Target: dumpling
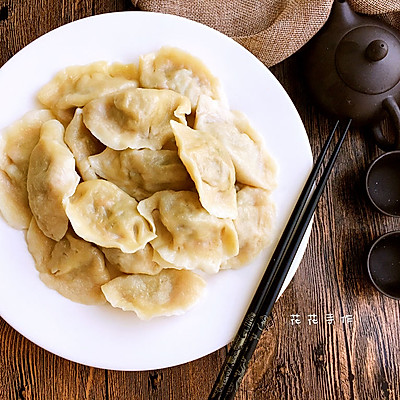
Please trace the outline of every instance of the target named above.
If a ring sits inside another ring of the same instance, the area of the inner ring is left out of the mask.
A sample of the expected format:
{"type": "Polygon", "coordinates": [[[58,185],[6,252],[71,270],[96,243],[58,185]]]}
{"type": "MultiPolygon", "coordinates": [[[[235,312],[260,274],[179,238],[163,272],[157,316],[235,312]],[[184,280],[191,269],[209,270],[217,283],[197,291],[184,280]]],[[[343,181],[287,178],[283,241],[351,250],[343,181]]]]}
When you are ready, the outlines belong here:
{"type": "Polygon", "coordinates": [[[103,285],[102,290],[107,300],[113,307],[117,307],[127,311],[134,311],[140,319],[145,320],[155,317],[162,316],[180,315],[197,303],[205,291],[205,281],[198,275],[189,271],[167,270],[162,270],[159,274],[151,276],[147,275],[130,275],[118,277],[103,285]]]}
{"type": "Polygon", "coordinates": [[[275,189],[276,184],[276,167],[274,162],[264,148],[262,140],[256,132],[251,127],[245,116],[238,112],[232,112],[220,102],[212,99],[207,96],[200,96],[199,103],[196,112],[195,129],[210,133],[220,141],[229,153],[235,167],[237,181],[243,184],[263,188],[269,190],[275,189]]]}
{"type": "Polygon", "coordinates": [[[40,138],[37,144],[32,151],[30,159],[27,177],[27,186],[29,202],[30,207],[38,225],[45,235],[57,241],[61,239],[66,233],[68,226],[68,220],[64,208],[66,199],[74,193],[80,179],[75,170],[75,159],[63,140],[64,132],[64,128],[62,124],[56,120],[51,120],[44,123],[41,128],[40,138]]]}
{"type": "Polygon", "coordinates": [[[249,262],[259,254],[270,242],[273,233],[273,223],[275,215],[275,208],[269,192],[263,189],[246,186],[237,192],[238,216],[234,221],[239,240],[239,254],[229,259],[223,264],[222,268],[236,268],[244,265],[249,262]]]}
{"type": "Polygon", "coordinates": [[[149,198],[141,201],[138,206],[138,210],[150,223],[157,237],[150,242],[155,251],[153,259],[165,268],[172,268],[193,270],[200,269],[208,273],[216,273],[225,260],[238,254],[239,249],[237,233],[231,220],[218,218],[209,214],[200,204],[197,193],[186,191],[175,192],[171,191],[162,191],[156,193],[149,198]]]}
{"type": "Polygon", "coordinates": [[[27,240],[28,248],[34,259],[37,270],[39,271],[41,280],[49,287],[56,290],[62,295],[73,301],[85,304],[104,304],[106,301],[100,287],[111,279],[108,271],[105,266],[104,257],[100,250],[86,241],[76,237],[71,229],[61,240],[57,242],[44,235],[36,223],[33,217],[27,233],[27,240]]]}
{"type": "Polygon", "coordinates": [[[137,200],[141,200],[152,195],[155,192],[168,189],[175,190],[183,190],[193,188],[193,183],[178,155],[177,151],[169,150],[129,149],[118,151],[108,148],[98,155],[89,157],[91,168],[97,175],[115,184],[137,200]]]}
{"type": "Polygon", "coordinates": [[[90,101],[103,95],[124,89],[138,87],[138,69],[136,64],[126,64],[114,63],[110,64],[104,61],[100,61],[85,65],[70,66],[57,73],[55,77],[39,91],[38,96],[39,101],[53,111],[57,118],[63,122],[67,123],[72,119],[75,107],[82,107],[90,101]]]}
{"type": "Polygon", "coordinates": [[[233,219],[237,217],[236,191],[235,188],[235,170],[230,156],[218,140],[210,134],[194,130],[182,124],[172,121],[171,123],[178,149],[179,156],[188,171],[196,186],[202,206],[211,214],[220,218],[229,218],[233,219]]]}
{"type": "Polygon", "coordinates": [[[125,253],[116,248],[103,248],[102,250],[107,260],[121,272],[129,274],[144,274],[153,275],[157,274],[161,271],[162,267],[153,260],[153,249],[149,243],[144,248],[133,253],[125,253]]]}
{"type": "Polygon", "coordinates": [[[203,94],[215,99],[220,99],[225,98],[218,80],[211,73],[201,60],[180,49],[169,47],[163,47],[157,52],[141,56],[139,62],[140,86],[147,88],[170,89],[175,91],[189,98],[192,110],[195,109],[200,95],[203,94]]]}
{"type": "Polygon", "coordinates": [[[8,224],[16,229],[28,229],[32,216],[28,201],[27,184],[27,175],[30,156],[40,137],[40,129],[43,123],[55,117],[47,110],[36,110],[28,113],[21,119],[8,128],[0,138],[0,212],[8,224]]]}
{"type": "Polygon", "coordinates": [[[77,168],[83,180],[97,179],[97,175],[90,165],[88,158],[89,156],[100,153],[104,150],[104,145],[93,136],[83,123],[82,116],[82,109],[77,108],[75,112],[74,117],[67,127],[65,131],[64,139],[75,158],[77,168]]]}
{"type": "Polygon", "coordinates": [[[169,124],[170,120],[176,120],[186,124],[185,114],[190,114],[190,103],[187,98],[171,90],[144,89],[138,88],[122,91],[96,99],[88,103],[83,109],[83,121],[94,136],[107,146],[115,150],[148,148],[154,150],[158,150],[173,137],[172,130],[169,124]]]}
{"type": "Polygon", "coordinates": [[[131,197],[112,183],[107,181],[98,179],[86,181],[79,184],[74,194],[67,203],[66,208],[66,212],[74,230],[82,238],[103,247],[115,247],[127,253],[133,253],[138,250],[144,248],[146,244],[155,237],[146,220],[137,212],[137,201],[131,197]]]}

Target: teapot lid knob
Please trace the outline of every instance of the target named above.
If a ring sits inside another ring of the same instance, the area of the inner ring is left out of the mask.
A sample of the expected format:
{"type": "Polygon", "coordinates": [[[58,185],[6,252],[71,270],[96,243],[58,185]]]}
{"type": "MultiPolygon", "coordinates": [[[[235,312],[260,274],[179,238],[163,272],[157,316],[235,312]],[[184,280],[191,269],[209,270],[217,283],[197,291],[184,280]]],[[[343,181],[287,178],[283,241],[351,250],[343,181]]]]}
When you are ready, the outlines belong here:
{"type": "Polygon", "coordinates": [[[388,47],[387,43],[383,40],[374,40],[367,46],[365,56],[371,61],[379,61],[383,59],[388,53],[388,47]]]}

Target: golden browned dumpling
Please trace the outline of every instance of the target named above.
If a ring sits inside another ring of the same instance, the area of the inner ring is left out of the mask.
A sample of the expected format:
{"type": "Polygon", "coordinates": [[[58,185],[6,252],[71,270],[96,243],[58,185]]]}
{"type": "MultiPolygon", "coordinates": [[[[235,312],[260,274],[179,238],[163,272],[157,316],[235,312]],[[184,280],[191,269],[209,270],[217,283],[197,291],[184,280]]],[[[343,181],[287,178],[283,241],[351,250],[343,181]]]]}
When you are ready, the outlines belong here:
{"type": "Polygon", "coordinates": [[[157,237],[150,242],[155,251],[153,259],[165,268],[172,268],[193,270],[200,269],[209,273],[217,273],[223,261],[238,254],[239,249],[237,233],[231,220],[218,218],[209,214],[200,204],[197,193],[185,191],[176,192],[172,191],[163,191],[156,193],[149,198],[141,201],[138,206],[138,210],[150,223],[157,237]]]}
{"type": "Polygon", "coordinates": [[[222,268],[236,268],[244,265],[253,259],[269,244],[273,231],[273,225],[275,214],[275,208],[271,200],[271,196],[269,192],[263,189],[245,186],[237,192],[238,217],[233,221],[239,238],[239,254],[227,260],[224,264],[222,268]]]}
{"type": "Polygon", "coordinates": [[[141,57],[139,63],[140,86],[147,88],[170,89],[183,95],[189,98],[192,110],[195,111],[199,96],[203,94],[215,99],[220,99],[224,97],[219,81],[211,73],[201,60],[184,51],[177,48],[169,47],[163,47],[157,52],[148,54],[141,57]]]}
{"type": "Polygon", "coordinates": [[[40,274],[40,277],[47,286],[57,291],[64,296],[76,302],[87,304],[102,304],[106,302],[100,287],[111,279],[108,271],[105,266],[103,254],[96,247],[85,241],[77,237],[72,230],[68,230],[67,234],[59,241],[57,242],[47,237],[40,229],[33,218],[27,233],[27,240],[28,248],[34,258],[36,267],[40,274]]]}
{"type": "Polygon", "coordinates": [[[83,121],[94,136],[107,146],[115,150],[148,148],[154,150],[161,149],[173,136],[169,121],[176,120],[186,124],[185,114],[190,114],[190,103],[187,98],[171,90],[144,89],[139,88],[122,91],[93,100],[83,108],[83,121]]]}
{"type": "Polygon", "coordinates": [[[189,271],[167,270],[162,270],[159,274],[150,276],[148,275],[129,275],[118,277],[103,285],[102,290],[106,298],[113,307],[117,307],[127,311],[134,311],[140,319],[148,319],[159,316],[169,316],[182,314],[197,302],[204,292],[205,286],[205,281],[198,275],[189,271]]]}
{"type": "Polygon", "coordinates": [[[263,188],[271,191],[276,186],[276,167],[274,162],[266,151],[261,139],[257,133],[252,129],[245,116],[238,112],[232,112],[227,108],[221,102],[214,100],[207,96],[200,96],[199,103],[196,112],[195,129],[207,132],[211,134],[218,139],[229,153],[235,167],[237,181],[243,184],[263,188]]]}
{"type": "Polygon", "coordinates": [[[75,170],[75,159],[63,140],[64,132],[64,128],[62,124],[56,120],[51,120],[44,123],[41,128],[40,139],[31,154],[27,178],[27,186],[29,202],[30,207],[38,225],[45,235],[55,240],[60,240],[66,233],[68,226],[68,220],[64,208],[66,199],[72,195],[80,180],[79,176],[75,170]]]}
{"type": "Polygon", "coordinates": [[[115,184],[137,200],[141,200],[152,195],[155,192],[168,189],[175,190],[183,190],[193,188],[193,183],[178,155],[177,151],[169,150],[129,149],[118,151],[108,148],[98,155],[89,157],[91,169],[99,176],[115,184]]]}
{"type": "Polygon", "coordinates": [[[62,122],[67,123],[72,119],[76,107],[82,107],[93,99],[97,98],[109,93],[128,88],[138,86],[138,70],[135,64],[125,64],[116,63],[110,64],[104,61],[101,61],[85,65],[70,66],[61,71],[47,84],[42,88],[38,94],[39,101],[51,110],[62,122]]]}
{"type": "Polygon", "coordinates": [[[79,184],[74,194],[68,201],[66,205],[66,212],[75,232],[82,238],[103,247],[115,247],[127,253],[133,253],[138,250],[144,248],[147,243],[156,236],[151,230],[148,223],[137,211],[137,201],[131,197],[112,183],[104,180],[89,180],[79,184]]]}
{"type": "Polygon", "coordinates": [[[233,219],[237,217],[237,212],[235,182],[235,170],[230,155],[216,138],[210,134],[194,130],[182,124],[172,121],[171,124],[178,148],[179,156],[185,166],[196,186],[202,206],[211,214],[220,218],[229,218],[233,219]]]}
{"type": "Polygon", "coordinates": [[[107,260],[116,268],[123,273],[132,274],[144,274],[153,275],[157,274],[161,271],[162,267],[153,260],[153,249],[149,243],[144,248],[133,253],[125,253],[116,248],[101,248],[107,260]]]}
{"type": "Polygon", "coordinates": [[[31,220],[32,216],[28,201],[27,184],[27,175],[30,156],[40,137],[40,129],[43,123],[55,117],[47,110],[38,110],[29,112],[21,119],[8,128],[0,138],[0,212],[9,225],[17,229],[27,229],[31,220]]]}
{"type": "Polygon", "coordinates": [[[83,123],[82,116],[82,108],[77,108],[75,112],[74,117],[67,127],[65,131],[64,139],[75,158],[77,168],[83,180],[97,179],[98,178],[95,172],[92,168],[89,162],[88,157],[101,152],[104,150],[104,145],[93,136],[83,123]]]}

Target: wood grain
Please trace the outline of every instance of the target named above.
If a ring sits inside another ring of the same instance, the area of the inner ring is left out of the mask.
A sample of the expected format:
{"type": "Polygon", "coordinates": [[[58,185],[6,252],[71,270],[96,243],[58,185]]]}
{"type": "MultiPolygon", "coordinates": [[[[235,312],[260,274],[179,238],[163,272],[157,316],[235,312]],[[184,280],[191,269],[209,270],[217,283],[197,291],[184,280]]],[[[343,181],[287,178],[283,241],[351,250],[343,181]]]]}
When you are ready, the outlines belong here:
{"type": "MultiPolygon", "coordinates": [[[[315,214],[312,234],[303,260],[292,282],[274,308],[269,326],[264,333],[237,395],[236,400],[260,400],[293,399],[297,400],[328,399],[362,400],[379,399],[400,400],[400,345],[399,341],[400,321],[399,302],[382,296],[369,283],[365,269],[366,253],[371,242],[381,234],[400,228],[399,220],[381,215],[367,201],[364,190],[364,178],[367,167],[380,153],[366,131],[352,128],[344,144],[333,173],[315,214]],[[302,323],[291,325],[292,314],[299,314],[302,323]],[[308,324],[308,315],[316,314],[317,324],[308,324]],[[340,317],[351,316],[353,322],[343,323],[340,317]],[[328,317],[334,317],[334,323],[328,323],[328,317]]],[[[108,371],[84,366],[60,358],[31,343],[0,318],[0,399],[144,399],[206,399],[225,357],[225,348],[193,362],[167,369],[141,372],[108,371]]],[[[134,9],[128,0],[65,0],[57,2],[46,0],[1,0],[0,5],[0,66],[18,51],[39,36],[65,23],[94,14],[134,9]]],[[[319,112],[305,92],[301,76],[299,56],[295,56],[270,69],[292,97],[306,128],[314,154],[318,153],[334,122],[319,112]]]]}

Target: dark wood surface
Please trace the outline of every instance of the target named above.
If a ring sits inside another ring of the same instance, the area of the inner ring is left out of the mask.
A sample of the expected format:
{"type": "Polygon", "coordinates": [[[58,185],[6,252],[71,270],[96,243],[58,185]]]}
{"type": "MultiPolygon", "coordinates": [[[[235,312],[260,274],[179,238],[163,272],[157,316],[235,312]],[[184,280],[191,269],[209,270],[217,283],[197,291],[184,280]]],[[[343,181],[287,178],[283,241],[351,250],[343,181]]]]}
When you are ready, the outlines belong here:
{"type": "MultiPolygon", "coordinates": [[[[352,128],[316,212],[310,241],[300,266],[292,282],[274,308],[269,329],[264,333],[236,398],[240,400],[309,399],[400,399],[400,342],[400,302],[382,296],[369,283],[365,269],[366,253],[371,242],[381,234],[400,228],[400,220],[384,216],[375,211],[366,199],[363,182],[367,166],[380,153],[366,132],[352,128]],[[292,325],[290,317],[299,314],[302,323],[292,325]],[[308,315],[316,314],[317,323],[308,324],[308,315]],[[330,315],[335,319],[331,325],[328,321],[330,315]],[[353,321],[341,322],[344,316],[353,321]]],[[[178,399],[206,399],[226,355],[226,348],[188,364],[166,369],[141,372],[122,372],[102,370],[81,365],[60,358],[36,346],[24,338],[0,318],[0,399],[178,399]]],[[[134,10],[129,1],[117,0],[0,0],[0,65],[37,37],[63,24],[89,15],[122,10],[134,10]]],[[[304,92],[299,69],[299,59],[295,56],[270,69],[290,94],[306,127],[314,154],[318,153],[335,121],[327,118],[318,111],[304,92]]]]}

